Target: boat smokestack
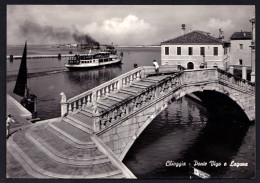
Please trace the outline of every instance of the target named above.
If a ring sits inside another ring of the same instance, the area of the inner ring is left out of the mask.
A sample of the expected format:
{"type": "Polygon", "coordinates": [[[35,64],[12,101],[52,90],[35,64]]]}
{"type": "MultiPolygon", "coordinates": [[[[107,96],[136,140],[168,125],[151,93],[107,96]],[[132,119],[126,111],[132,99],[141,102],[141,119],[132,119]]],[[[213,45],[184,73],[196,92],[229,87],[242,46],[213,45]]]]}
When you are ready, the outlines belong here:
{"type": "Polygon", "coordinates": [[[182,29],[181,27],[182,31],[182,35],[186,34],[185,33],[185,24],[182,24],[182,29]]]}

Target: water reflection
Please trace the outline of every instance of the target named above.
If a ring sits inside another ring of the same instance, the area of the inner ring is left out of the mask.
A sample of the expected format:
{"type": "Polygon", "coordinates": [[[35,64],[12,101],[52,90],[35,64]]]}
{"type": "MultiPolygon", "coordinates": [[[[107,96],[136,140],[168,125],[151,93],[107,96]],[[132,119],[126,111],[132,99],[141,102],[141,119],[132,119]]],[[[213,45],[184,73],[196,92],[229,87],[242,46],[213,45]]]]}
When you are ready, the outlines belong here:
{"type": "MultiPolygon", "coordinates": [[[[138,138],[128,153],[124,160],[124,162],[129,169],[139,178],[151,178],[158,177],[165,178],[169,177],[180,178],[188,178],[190,174],[189,173],[188,163],[197,160],[203,162],[208,162],[212,160],[217,161],[222,163],[226,162],[229,164],[238,153],[249,128],[247,121],[241,121],[239,122],[233,119],[231,115],[229,119],[223,120],[222,117],[218,118],[207,113],[206,108],[189,99],[184,98],[176,102],[174,102],[159,115],[153,121],[138,138]],[[165,163],[169,160],[177,162],[187,162],[187,166],[183,167],[166,167],[165,163]]],[[[213,167],[209,166],[199,168],[204,171],[210,173],[212,177],[230,177],[238,176],[238,174],[230,176],[224,173],[231,168],[229,166],[213,167]]],[[[251,161],[251,166],[246,168],[255,171],[251,161]]]]}

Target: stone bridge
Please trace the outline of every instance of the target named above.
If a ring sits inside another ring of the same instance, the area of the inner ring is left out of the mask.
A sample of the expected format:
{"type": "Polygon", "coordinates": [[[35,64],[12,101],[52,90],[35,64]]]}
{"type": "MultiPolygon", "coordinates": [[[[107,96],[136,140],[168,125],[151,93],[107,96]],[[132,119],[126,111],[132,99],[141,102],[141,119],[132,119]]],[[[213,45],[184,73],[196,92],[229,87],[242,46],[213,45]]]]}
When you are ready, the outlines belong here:
{"type": "MultiPolygon", "coordinates": [[[[160,76],[155,76],[154,68],[149,66],[137,68],[79,95],[67,100],[65,94],[61,93],[62,97],[61,104],[61,117],[48,120],[37,123],[18,131],[9,138],[7,142],[7,177],[12,178],[29,178],[33,177],[42,178],[135,178],[131,171],[121,162],[138,137],[159,113],[175,100],[179,99],[187,94],[196,93],[199,95],[205,93],[215,93],[228,100],[233,101],[232,105],[236,105],[246,115],[249,121],[255,120],[255,88],[254,84],[248,81],[244,80],[222,70],[216,69],[190,70],[179,71],[175,66],[160,66],[160,76]]],[[[202,102],[206,100],[201,97],[202,102]]]]}
{"type": "Polygon", "coordinates": [[[69,117],[77,117],[78,114],[82,114],[92,118],[94,133],[99,140],[100,140],[122,161],[135,140],[152,121],[156,116],[175,100],[192,93],[197,92],[212,91],[220,93],[226,96],[236,103],[246,115],[250,121],[255,120],[255,87],[253,83],[242,79],[224,71],[219,69],[190,70],[178,71],[173,67],[161,67],[160,72],[164,74],[159,76],[154,76],[154,67],[142,67],[135,69],[104,84],[62,103],[62,115],[69,117]]]}

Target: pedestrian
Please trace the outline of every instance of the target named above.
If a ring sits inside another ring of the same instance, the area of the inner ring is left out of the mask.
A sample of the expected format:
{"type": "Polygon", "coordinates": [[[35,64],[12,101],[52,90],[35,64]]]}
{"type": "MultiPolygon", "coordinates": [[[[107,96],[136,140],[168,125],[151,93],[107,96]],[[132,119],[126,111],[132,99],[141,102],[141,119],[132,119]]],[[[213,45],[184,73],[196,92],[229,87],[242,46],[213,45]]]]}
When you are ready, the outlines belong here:
{"type": "Polygon", "coordinates": [[[11,115],[9,114],[7,115],[6,126],[6,132],[7,138],[11,135],[10,132],[11,122],[14,123],[15,123],[15,122],[11,115]]]}
{"type": "Polygon", "coordinates": [[[155,71],[158,77],[159,71],[159,65],[156,60],[153,60],[153,64],[155,68],[155,71]]]}

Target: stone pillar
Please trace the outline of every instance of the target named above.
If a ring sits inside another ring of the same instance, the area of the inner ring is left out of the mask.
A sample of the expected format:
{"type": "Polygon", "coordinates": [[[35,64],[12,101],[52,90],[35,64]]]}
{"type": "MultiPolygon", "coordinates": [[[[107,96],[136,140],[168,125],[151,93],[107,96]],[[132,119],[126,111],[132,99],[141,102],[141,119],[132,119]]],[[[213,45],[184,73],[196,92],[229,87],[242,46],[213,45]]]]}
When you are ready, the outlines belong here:
{"type": "Polygon", "coordinates": [[[93,128],[94,132],[98,132],[100,129],[100,119],[97,117],[94,118],[93,128]]]}
{"type": "Polygon", "coordinates": [[[234,68],[235,67],[231,66],[229,68],[229,73],[234,74],[234,68]]]}
{"type": "Polygon", "coordinates": [[[242,68],[242,79],[245,79],[246,81],[247,77],[247,69],[244,65],[242,68]]]}
{"type": "Polygon", "coordinates": [[[62,92],[60,93],[61,97],[61,103],[60,101],[61,105],[61,117],[63,117],[67,114],[68,110],[67,102],[66,95],[62,92]]]}

